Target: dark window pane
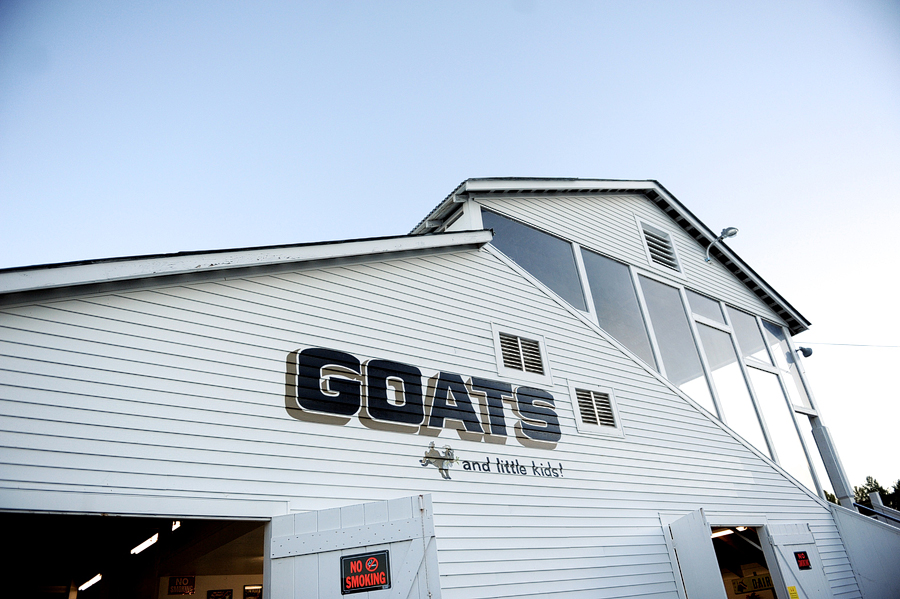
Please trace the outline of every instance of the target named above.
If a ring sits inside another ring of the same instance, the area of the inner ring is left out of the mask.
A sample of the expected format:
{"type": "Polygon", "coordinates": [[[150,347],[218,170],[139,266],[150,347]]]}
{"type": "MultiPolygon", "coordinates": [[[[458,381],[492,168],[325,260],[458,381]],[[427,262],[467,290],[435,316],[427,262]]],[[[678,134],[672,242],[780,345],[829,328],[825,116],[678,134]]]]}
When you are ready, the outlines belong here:
{"type": "Polygon", "coordinates": [[[631,275],[627,266],[588,250],[582,249],[582,256],[599,324],[605,330],[651,366],[656,367],[648,335],[640,309],[631,275]]]}
{"type": "Polygon", "coordinates": [[[709,366],[723,412],[724,419],[728,426],[757,448],[762,453],[771,457],[764,435],[745,380],[743,375],[729,334],[699,323],[697,328],[709,366]]]}
{"type": "Polygon", "coordinates": [[[756,359],[766,363],[771,364],[771,360],[766,350],[764,341],[755,317],[729,306],[726,308],[741,350],[742,357],[748,357],[756,359]]]}
{"type": "Polygon", "coordinates": [[[689,290],[686,290],[689,303],[693,312],[694,313],[707,318],[724,325],[726,324],[723,316],[719,302],[689,290]]]}
{"type": "Polygon", "coordinates": [[[528,226],[482,209],[483,226],[494,231],[492,244],[531,274],[575,307],[583,311],[587,310],[577,271],[572,245],[568,242],[528,226]]]}
{"type": "Polygon", "coordinates": [[[640,283],[668,379],[688,395],[712,413],[716,413],[683,305],[679,290],[640,275],[640,283]]]}

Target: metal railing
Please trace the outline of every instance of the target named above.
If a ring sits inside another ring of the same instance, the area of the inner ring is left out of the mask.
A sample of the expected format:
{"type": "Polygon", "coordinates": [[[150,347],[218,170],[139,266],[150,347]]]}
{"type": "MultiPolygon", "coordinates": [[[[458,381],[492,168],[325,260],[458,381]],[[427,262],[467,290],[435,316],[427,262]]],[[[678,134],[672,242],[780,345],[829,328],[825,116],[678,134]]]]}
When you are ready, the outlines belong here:
{"type": "Polygon", "coordinates": [[[853,502],[853,505],[858,509],[862,510],[878,517],[882,517],[897,523],[900,524],[900,518],[895,517],[884,513],[873,508],[865,505],[853,502]]]}

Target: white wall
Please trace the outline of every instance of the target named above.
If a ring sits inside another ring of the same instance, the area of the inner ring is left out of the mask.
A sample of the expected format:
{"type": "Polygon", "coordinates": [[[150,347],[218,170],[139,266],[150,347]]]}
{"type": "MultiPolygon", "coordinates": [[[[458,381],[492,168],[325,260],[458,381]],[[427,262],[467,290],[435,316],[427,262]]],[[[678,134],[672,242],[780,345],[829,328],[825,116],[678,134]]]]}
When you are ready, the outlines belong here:
{"type": "Polygon", "coordinates": [[[820,501],[584,323],[484,250],[133,291],[8,308],[0,311],[0,456],[0,508],[231,517],[320,509],[432,492],[444,598],[536,595],[676,597],[676,584],[658,513],[685,512],[703,507],[708,514],[735,517],[763,514],[769,522],[809,521],[836,598],[860,596],[830,512],[820,501]],[[452,446],[462,460],[504,459],[563,463],[564,478],[465,472],[455,465],[448,481],[418,463],[432,437],[368,429],[354,419],[344,427],[293,420],[284,409],[285,357],[295,349],[313,346],[335,348],[363,358],[387,358],[417,366],[427,376],[441,370],[498,379],[491,324],[541,334],[546,341],[563,438],[554,450],[462,440],[446,429],[435,442],[452,446]],[[569,382],[615,388],[626,437],[620,439],[579,435],[568,396],[569,382]]]}

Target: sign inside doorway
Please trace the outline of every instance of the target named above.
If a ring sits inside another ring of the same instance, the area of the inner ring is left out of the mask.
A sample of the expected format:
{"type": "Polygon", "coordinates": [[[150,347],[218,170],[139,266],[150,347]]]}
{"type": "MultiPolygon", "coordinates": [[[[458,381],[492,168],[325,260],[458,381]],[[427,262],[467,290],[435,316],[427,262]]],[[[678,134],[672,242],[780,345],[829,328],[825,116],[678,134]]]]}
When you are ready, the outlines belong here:
{"type": "Polygon", "coordinates": [[[195,592],[195,577],[191,576],[178,576],[174,577],[169,577],[168,591],[168,595],[193,595],[195,592]]]}
{"type": "Polygon", "coordinates": [[[767,574],[759,576],[745,577],[732,581],[735,595],[754,593],[754,592],[774,588],[770,575],[767,574]]]}

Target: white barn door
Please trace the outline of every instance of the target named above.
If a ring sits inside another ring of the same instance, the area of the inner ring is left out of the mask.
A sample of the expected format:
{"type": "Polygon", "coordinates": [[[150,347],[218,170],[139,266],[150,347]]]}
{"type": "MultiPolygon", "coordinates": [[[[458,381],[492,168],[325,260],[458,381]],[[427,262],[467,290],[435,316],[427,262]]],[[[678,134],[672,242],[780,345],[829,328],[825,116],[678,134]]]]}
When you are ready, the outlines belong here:
{"type": "Polygon", "coordinates": [[[274,517],[267,535],[265,599],[338,599],[346,595],[353,599],[437,599],[441,598],[431,499],[430,495],[419,495],[392,500],[274,517]]]}
{"type": "Polygon", "coordinates": [[[716,555],[710,537],[711,529],[701,508],[676,520],[669,525],[671,536],[686,592],[689,599],[727,599],[716,555]]]}
{"type": "Polygon", "coordinates": [[[780,589],[780,593],[801,599],[831,599],[833,595],[824,572],[824,566],[818,553],[815,540],[807,523],[771,525],[766,527],[767,543],[763,542],[762,547],[771,571],[776,585],[783,584],[785,588],[780,589]]]}

